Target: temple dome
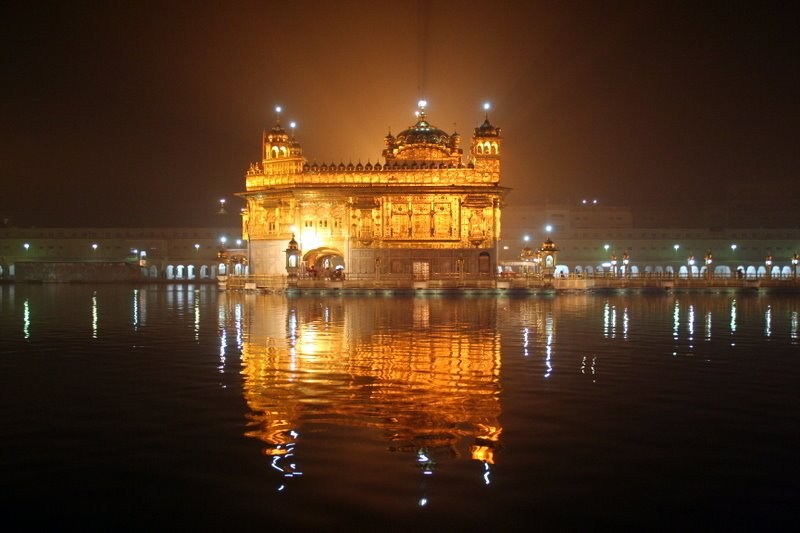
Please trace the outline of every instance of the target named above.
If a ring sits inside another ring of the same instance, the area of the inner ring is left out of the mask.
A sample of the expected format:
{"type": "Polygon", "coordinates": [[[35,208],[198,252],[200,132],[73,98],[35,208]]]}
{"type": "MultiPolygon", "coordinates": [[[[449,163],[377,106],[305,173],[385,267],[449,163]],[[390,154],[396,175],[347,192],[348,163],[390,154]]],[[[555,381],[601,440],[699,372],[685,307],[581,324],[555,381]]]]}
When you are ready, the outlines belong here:
{"type": "Polygon", "coordinates": [[[417,122],[409,128],[402,131],[395,136],[396,142],[408,145],[413,144],[433,144],[448,147],[450,143],[450,135],[444,131],[432,125],[427,121],[424,113],[421,113],[417,122]]]}
{"type": "Polygon", "coordinates": [[[460,147],[460,136],[456,134],[452,135],[432,125],[428,121],[424,106],[421,106],[417,114],[417,122],[412,126],[402,131],[395,136],[387,135],[384,140],[386,148],[383,152],[387,164],[394,161],[402,161],[410,164],[414,163],[418,165],[425,164],[426,169],[430,163],[446,162],[456,164],[460,163],[462,151],[460,147]]]}

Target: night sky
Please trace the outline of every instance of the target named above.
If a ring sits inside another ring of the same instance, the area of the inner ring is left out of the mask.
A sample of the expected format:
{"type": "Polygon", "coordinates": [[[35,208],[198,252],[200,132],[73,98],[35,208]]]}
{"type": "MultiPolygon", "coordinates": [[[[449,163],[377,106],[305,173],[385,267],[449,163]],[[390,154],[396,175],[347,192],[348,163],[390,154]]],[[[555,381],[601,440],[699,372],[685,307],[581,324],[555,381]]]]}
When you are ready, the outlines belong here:
{"type": "Polygon", "coordinates": [[[794,132],[800,122],[800,45],[791,3],[731,2],[419,2],[94,2],[6,2],[1,9],[2,51],[0,174],[0,216],[19,226],[158,226],[211,224],[221,196],[237,211],[246,168],[259,158],[262,129],[273,126],[275,105],[284,106],[283,122],[298,121],[296,133],[310,162],[378,160],[388,128],[395,133],[413,123],[416,100],[427,98],[430,122],[447,131],[457,128],[467,142],[473,128],[483,121],[482,102],[491,101],[490,120],[504,132],[503,184],[514,189],[507,199],[510,205],[598,198],[607,205],[724,205],[740,197],[780,205],[800,199],[800,145],[794,132]]]}

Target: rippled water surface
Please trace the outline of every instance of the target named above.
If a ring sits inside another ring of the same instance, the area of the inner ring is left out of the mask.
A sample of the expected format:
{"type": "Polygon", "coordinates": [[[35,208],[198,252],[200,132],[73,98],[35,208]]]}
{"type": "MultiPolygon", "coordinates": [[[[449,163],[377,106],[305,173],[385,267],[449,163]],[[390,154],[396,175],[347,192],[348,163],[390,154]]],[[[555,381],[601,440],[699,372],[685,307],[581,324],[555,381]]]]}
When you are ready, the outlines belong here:
{"type": "Polygon", "coordinates": [[[209,529],[268,530],[274,527],[314,529],[481,529],[488,528],[584,529],[601,526],[673,529],[788,526],[800,500],[797,462],[800,368],[798,341],[799,298],[751,293],[618,293],[522,297],[306,296],[224,293],[211,286],[102,286],[0,285],[0,361],[3,510],[5,521],[26,529],[75,525],[93,529],[209,529]]]}

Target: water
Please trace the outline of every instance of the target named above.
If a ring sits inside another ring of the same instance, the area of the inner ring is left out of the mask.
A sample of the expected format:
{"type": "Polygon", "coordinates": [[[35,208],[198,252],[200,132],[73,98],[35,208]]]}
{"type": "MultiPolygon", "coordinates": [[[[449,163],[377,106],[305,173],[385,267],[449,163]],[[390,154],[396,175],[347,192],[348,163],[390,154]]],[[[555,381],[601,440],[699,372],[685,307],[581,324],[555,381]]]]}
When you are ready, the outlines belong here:
{"type": "Polygon", "coordinates": [[[211,286],[104,286],[0,285],[0,431],[4,519],[22,529],[61,528],[70,523],[87,529],[345,529],[522,529],[583,529],[595,527],[666,529],[788,526],[800,499],[797,461],[800,366],[798,344],[798,298],[753,293],[568,295],[527,297],[286,296],[221,293],[211,286]]]}

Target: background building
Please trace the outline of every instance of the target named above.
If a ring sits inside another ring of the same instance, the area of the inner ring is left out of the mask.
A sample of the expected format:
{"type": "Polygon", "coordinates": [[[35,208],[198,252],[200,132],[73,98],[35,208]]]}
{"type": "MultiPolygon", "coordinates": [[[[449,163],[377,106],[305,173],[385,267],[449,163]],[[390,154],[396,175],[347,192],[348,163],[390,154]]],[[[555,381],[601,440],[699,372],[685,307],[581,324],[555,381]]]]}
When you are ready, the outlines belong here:
{"type": "Polygon", "coordinates": [[[103,280],[103,269],[97,265],[129,264],[135,267],[136,278],[154,281],[190,281],[215,280],[220,264],[218,257],[221,248],[242,246],[239,228],[209,227],[197,228],[23,228],[1,227],[0,232],[0,280],[37,281],[103,280]]]}

